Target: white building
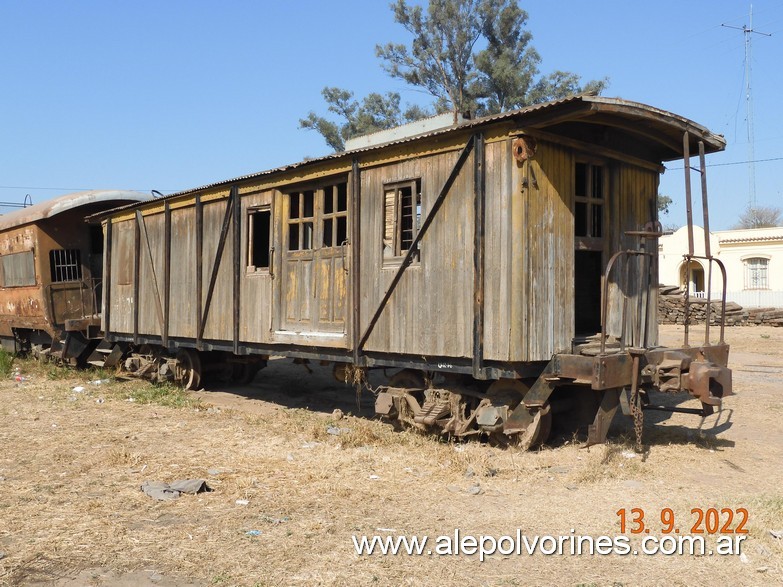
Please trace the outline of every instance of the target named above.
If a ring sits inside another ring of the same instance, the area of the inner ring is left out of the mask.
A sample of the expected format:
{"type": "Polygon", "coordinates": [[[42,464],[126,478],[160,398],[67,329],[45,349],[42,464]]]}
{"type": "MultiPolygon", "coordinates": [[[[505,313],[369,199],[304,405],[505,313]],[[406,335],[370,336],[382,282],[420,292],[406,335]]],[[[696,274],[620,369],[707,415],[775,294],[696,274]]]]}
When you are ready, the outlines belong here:
{"type": "MultiPolygon", "coordinates": [[[[744,307],[783,307],[783,227],[734,230],[711,232],[709,241],[712,255],[725,265],[727,276],[727,300],[736,302],[744,307]]],[[[684,286],[689,279],[691,295],[706,297],[710,278],[709,263],[703,259],[693,259],[689,273],[683,256],[688,253],[688,234],[686,226],[671,234],[659,238],[659,280],[660,284],[684,286]]],[[[713,263],[711,295],[713,299],[720,298],[722,290],[722,279],[719,267],[713,263]]],[[[694,255],[705,256],[704,229],[694,225],[694,255]]]]}

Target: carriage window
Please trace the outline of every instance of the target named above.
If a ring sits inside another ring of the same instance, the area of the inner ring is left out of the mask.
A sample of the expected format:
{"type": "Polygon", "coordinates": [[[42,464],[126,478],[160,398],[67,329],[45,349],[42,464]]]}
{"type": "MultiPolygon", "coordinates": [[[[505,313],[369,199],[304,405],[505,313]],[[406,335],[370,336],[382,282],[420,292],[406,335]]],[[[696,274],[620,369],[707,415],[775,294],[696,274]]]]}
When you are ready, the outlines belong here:
{"type": "Polygon", "coordinates": [[[308,250],[313,248],[314,212],[314,190],[306,190],[308,191],[297,192],[289,194],[288,246],[288,250],[292,251],[301,250],[308,250]]]}
{"type": "Polygon", "coordinates": [[[51,279],[52,283],[57,283],[82,280],[82,271],[80,253],[79,249],[68,250],[60,249],[50,250],[50,261],[51,279]]]}
{"type": "Polygon", "coordinates": [[[28,251],[6,255],[2,257],[3,279],[3,287],[30,286],[36,284],[36,278],[34,262],[34,255],[33,251],[28,251]]]}
{"type": "Polygon", "coordinates": [[[324,247],[338,247],[343,245],[347,240],[347,183],[343,182],[338,184],[324,187],[322,193],[323,202],[322,211],[322,241],[324,247]]]}
{"type": "Polygon", "coordinates": [[[270,266],[271,234],[271,210],[268,206],[260,209],[253,210],[249,213],[248,232],[248,271],[264,270],[268,270],[270,266]]]}
{"type": "Polygon", "coordinates": [[[412,245],[417,235],[421,225],[422,213],[421,179],[394,184],[385,185],[383,252],[384,258],[399,257],[405,255],[412,245]]]}
{"type": "Polygon", "coordinates": [[[575,166],[575,196],[574,221],[575,237],[590,237],[599,238],[603,236],[603,206],[605,198],[605,170],[603,166],[578,162],[575,166]]]}

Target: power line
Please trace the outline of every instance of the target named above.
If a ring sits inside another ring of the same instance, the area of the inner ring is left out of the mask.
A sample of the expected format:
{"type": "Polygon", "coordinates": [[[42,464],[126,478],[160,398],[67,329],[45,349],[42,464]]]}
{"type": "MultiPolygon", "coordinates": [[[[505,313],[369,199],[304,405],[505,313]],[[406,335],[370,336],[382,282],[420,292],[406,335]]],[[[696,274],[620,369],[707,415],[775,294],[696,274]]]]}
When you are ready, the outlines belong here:
{"type": "MultiPolygon", "coordinates": [[[[750,163],[761,163],[779,161],[783,160],[783,157],[776,157],[774,158],[770,158],[758,160],[750,161],[743,161],[731,162],[719,163],[707,164],[706,167],[732,166],[735,165],[746,165],[750,163]]],[[[666,167],[667,170],[680,170],[684,169],[684,167],[666,167]]]]}

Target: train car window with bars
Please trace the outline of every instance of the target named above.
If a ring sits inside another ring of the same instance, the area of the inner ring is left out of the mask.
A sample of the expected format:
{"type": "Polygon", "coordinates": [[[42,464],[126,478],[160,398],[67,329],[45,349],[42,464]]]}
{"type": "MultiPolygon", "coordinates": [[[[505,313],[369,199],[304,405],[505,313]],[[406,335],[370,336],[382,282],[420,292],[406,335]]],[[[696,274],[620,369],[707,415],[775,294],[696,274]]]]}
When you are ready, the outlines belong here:
{"type": "Polygon", "coordinates": [[[589,163],[577,162],[575,166],[575,187],[574,228],[576,237],[599,238],[603,237],[603,211],[606,189],[606,175],[604,166],[589,163]]]}
{"type": "Polygon", "coordinates": [[[67,249],[52,249],[49,255],[50,259],[51,279],[51,283],[57,283],[74,281],[78,281],[82,279],[82,268],[81,264],[80,251],[77,249],[65,250],[67,249]]]}
{"type": "Polygon", "coordinates": [[[760,257],[752,257],[744,260],[745,272],[745,290],[769,289],[768,271],[769,263],[769,259],[760,257]]]}
{"type": "Polygon", "coordinates": [[[401,257],[407,253],[417,235],[421,225],[422,212],[421,179],[417,179],[384,185],[384,217],[383,252],[384,258],[401,257]]]}

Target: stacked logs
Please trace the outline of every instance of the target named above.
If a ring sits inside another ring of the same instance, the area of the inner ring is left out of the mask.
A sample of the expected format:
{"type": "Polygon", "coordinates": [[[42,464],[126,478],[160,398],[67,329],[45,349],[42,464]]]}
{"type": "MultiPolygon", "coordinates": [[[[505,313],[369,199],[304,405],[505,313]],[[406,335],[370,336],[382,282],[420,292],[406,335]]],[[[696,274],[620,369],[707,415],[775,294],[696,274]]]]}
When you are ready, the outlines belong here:
{"type": "Polygon", "coordinates": [[[778,327],[783,326],[783,309],[777,308],[748,308],[748,321],[750,324],[765,325],[769,325],[778,327]]]}
{"type": "MultiPolygon", "coordinates": [[[[685,308],[684,291],[675,286],[659,286],[658,321],[662,324],[685,324],[685,308]]],[[[706,299],[691,297],[689,309],[689,324],[705,324],[708,302],[711,306],[710,324],[719,324],[721,309],[721,300],[713,300],[709,303],[706,299]]],[[[724,323],[728,326],[749,324],[749,311],[745,310],[738,304],[734,302],[726,302],[726,319],[724,323]]]]}

